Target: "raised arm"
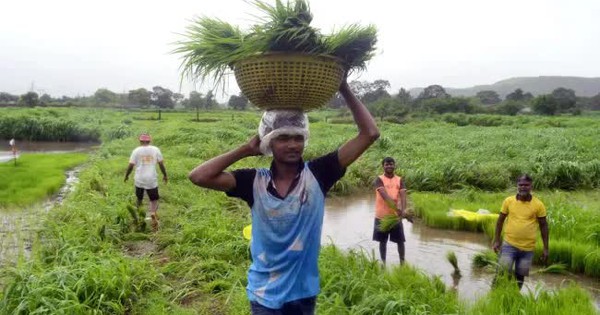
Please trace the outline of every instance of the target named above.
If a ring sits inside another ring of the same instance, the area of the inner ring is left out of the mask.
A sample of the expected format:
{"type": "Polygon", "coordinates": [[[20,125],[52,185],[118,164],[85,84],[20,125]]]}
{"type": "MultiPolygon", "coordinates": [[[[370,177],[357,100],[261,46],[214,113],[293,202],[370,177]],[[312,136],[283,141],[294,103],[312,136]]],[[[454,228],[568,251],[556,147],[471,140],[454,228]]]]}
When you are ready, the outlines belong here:
{"type": "Polygon", "coordinates": [[[338,156],[340,164],[344,169],[352,163],[372,144],[378,139],[380,134],[375,121],[365,106],[353,93],[345,80],[340,87],[340,93],[344,98],[353,116],[355,122],[358,128],[358,135],[341,146],[338,152],[338,156]]]}
{"type": "Polygon", "coordinates": [[[249,142],[233,150],[213,158],[201,164],[195,168],[189,173],[188,178],[197,186],[223,191],[227,191],[236,187],[236,181],[234,176],[231,173],[223,171],[228,167],[239,160],[249,156],[260,155],[259,146],[260,141],[258,136],[254,136],[249,142]]]}

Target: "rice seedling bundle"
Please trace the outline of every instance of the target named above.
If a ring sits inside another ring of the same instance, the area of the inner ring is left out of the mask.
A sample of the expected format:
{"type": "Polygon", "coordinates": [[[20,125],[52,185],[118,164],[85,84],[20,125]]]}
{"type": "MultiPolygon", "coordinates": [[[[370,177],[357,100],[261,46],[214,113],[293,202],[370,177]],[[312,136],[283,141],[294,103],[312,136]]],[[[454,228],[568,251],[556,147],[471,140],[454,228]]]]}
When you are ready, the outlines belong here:
{"type": "Polygon", "coordinates": [[[378,229],[382,232],[388,232],[398,224],[400,223],[400,217],[399,217],[395,215],[385,215],[379,222],[378,229]]]}
{"type": "Polygon", "coordinates": [[[265,15],[246,32],[222,20],[206,17],[197,18],[187,29],[185,40],[177,42],[178,47],[173,52],[183,55],[181,67],[183,75],[203,84],[207,79],[214,81],[215,87],[223,86],[225,76],[233,70],[240,89],[254,105],[264,109],[287,108],[314,109],[322,106],[334,95],[345,75],[349,71],[365,69],[367,61],[373,57],[378,30],[372,25],[364,26],[353,24],[343,27],[332,34],[325,35],[310,25],[313,17],[306,0],[296,0],[285,3],[280,0],[276,0],[274,6],[262,0],[254,0],[251,4],[265,15]]]}
{"type": "Polygon", "coordinates": [[[490,250],[485,250],[474,255],[472,261],[472,265],[476,268],[483,268],[489,266],[496,266],[497,264],[498,257],[496,253],[490,250]]]}
{"type": "Polygon", "coordinates": [[[449,263],[453,266],[454,270],[454,275],[459,276],[460,274],[460,269],[459,269],[456,255],[454,251],[448,251],[446,255],[446,257],[449,263]]]}
{"type": "Polygon", "coordinates": [[[547,273],[562,274],[567,273],[567,267],[565,264],[559,263],[555,263],[557,264],[552,264],[543,268],[537,270],[536,273],[547,273]]]}

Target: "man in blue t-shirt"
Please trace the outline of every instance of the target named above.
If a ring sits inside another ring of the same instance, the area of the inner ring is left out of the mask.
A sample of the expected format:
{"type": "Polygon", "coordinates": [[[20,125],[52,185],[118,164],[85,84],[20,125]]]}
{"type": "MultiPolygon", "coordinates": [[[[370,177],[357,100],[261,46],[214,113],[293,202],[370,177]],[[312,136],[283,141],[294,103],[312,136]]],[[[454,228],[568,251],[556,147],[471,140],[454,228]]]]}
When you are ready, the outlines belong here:
{"type": "Polygon", "coordinates": [[[344,144],[337,150],[308,162],[303,161],[302,156],[308,135],[308,122],[305,114],[300,111],[266,111],[259,126],[259,136],[252,137],[246,144],[203,163],[190,172],[189,177],[195,185],[226,192],[228,196],[242,198],[250,206],[252,215],[252,232],[251,251],[253,261],[249,269],[247,292],[253,314],[314,314],[316,297],[320,290],[319,285],[318,260],[325,197],[329,189],[344,175],[346,168],[360,156],[379,136],[379,131],[373,118],[364,105],[358,100],[344,80],[339,90],[352,113],[359,130],[358,135],[344,144]],[[240,159],[261,154],[274,156],[270,168],[254,169],[241,169],[230,172],[224,170],[240,159]]]}

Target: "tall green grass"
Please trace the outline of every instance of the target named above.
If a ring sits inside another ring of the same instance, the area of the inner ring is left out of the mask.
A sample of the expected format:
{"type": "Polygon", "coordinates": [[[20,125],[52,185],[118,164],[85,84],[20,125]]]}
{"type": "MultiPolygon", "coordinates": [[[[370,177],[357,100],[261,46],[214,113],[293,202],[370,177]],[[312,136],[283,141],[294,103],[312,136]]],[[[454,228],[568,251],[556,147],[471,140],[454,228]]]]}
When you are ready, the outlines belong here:
{"type": "Polygon", "coordinates": [[[467,313],[476,315],[491,314],[512,314],[516,315],[523,314],[597,314],[595,307],[589,302],[590,298],[589,294],[578,287],[573,283],[559,290],[551,290],[547,291],[537,288],[524,294],[519,291],[516,284],[510,282],[505,279],[499,279],[499,282],[493,290],[485,297],[476,302],[474,306],[467,313]]]}
{"type": "Polygon", "coordinates": [[[44,117],[32,117],[28,116],[14,117],[1,116],[0,119],[0,138],[9,139],[14,138],[19,140],[42,141],[98,141],[100,138],[100,132],[96,129],[89,128],[81,126],[77,122],[60,118],[44,117]]]}

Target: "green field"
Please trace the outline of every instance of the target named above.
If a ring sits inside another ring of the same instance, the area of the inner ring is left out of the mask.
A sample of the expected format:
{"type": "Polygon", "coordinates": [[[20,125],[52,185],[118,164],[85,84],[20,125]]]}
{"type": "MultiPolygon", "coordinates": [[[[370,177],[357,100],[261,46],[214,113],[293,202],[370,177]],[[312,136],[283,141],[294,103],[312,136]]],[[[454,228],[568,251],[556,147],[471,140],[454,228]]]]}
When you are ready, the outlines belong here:
{"type": "MultiPolygon", "coordinates": [[[[199,163],[243,143],[255,133],[261,113],[220,111],[202,113],[201,122],[194,122],[195,114],[168,112],[157,122],[155,113],[99,110],[92,116],[89,111],[61,109],[57,114],[98,131],[104,141],[81,173],[78,187],[63,203],[48,213],[32,249],[32,257],[1,269],[0,314],[91,314],[250,314],[245,294],[246,270],[249,265],[248,244],[241,234],[242,228],[250,222],[249,211],[243,202],[228,198],[224,194],[197,188],[187,180],[187,173],[199,163]],[[122,183],[131,150],[137,145],[136,135],[144,131],[150,132],[164,156],[170,182],[161,186],[161,229],[155,234],[141,228],[127,209],[134,201],[132,183],[122,183]]],[[[597,193],[586,189],[599,187],[600,180],[600,137],[596,136],[600,120],[594,117],[563,117],[545,118],[529,116],[508,118],[495,126],[467,125],[446,122],[447,118],[425,119],[401,125],[381,123],[382,137],[368,152],[349,168],[343,180],[334,187],[332,193],[341,195],[369,189],[374,176],[380,172],[380,161],[385,155],[395,157],[407,181],[414,206],[427,225],[460,229],[487,229],[435,219],[438,212],[445,214],[449,207],[498,211],[502,198],[514,190],[514,176],[522,171],[531,173],[549,210],[552,261],[562,261],[564,255],[569,255],[577,270],[595,276],[600,263],[585,263],[592,258],[572,258],[580,254],[562,253],[557,244],[583,244],[596,251],[599,245],[592,241],[599,211],[597,193]],[[578,190],[573,192],[553,191],[558,188],[578,190]]],[[[537,292],[523,295],[507,288],[495,290],[471,306],[465,304],[437,278],[428,276],[409,265],[384,271],[364,253],[343,253],[331,246],[322,250],[320,263],[322,291],[318,300],[317,314],[573,314],[596,314],[589,295],[580,288],[571,287],[552,292],[537,292]]],[[[356,126],[346,123],[348,117],[335,112],[315,112],[310,114],[311,134],[305,157],[309,159],[330,152],[356,133],[356,126]]],[[[238,162],[234,167],[268,166],[269,159],[257,157],[238,162]]],[[[48,109],[20,111],[11,110],[10,115],[26,115],[48,109]]]]}
{"type": "Polygon", "coordinates": [[[0,207],[9,207],[30,205],[54,194],[64,185],[65,179],[65,171],[74,167],[86,161],[88,155],[80,153],[65,153],[63,154],[22,154],[18,159],[16,165],[11,161],[4,163],[0,163],[0,177],[3,179],[0,182],[0,207]]]}

